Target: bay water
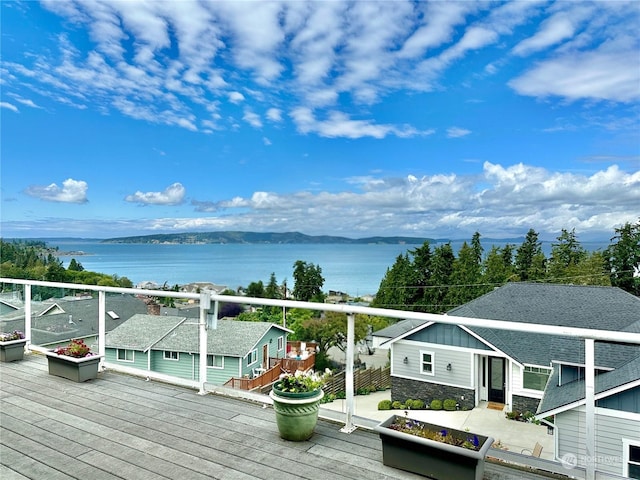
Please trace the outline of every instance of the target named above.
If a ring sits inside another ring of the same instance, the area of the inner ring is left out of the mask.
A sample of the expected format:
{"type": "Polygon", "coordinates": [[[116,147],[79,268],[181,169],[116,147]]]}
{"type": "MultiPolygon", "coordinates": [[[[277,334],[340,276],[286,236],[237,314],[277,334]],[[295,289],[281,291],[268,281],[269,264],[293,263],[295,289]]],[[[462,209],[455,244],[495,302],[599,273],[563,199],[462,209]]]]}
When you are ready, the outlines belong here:
{"type": "MultiPolygon", "coordinates": [[[[135,285],[141,282],[151,281],[161,285],[166,282],[168,286],[181,285],[193,282],[209,282],[235,289],[260,281],[267,285],[273,272],[279,285],[286,281],[289,289],[294,287],[293,273],[294,263],[299,260],[319,266],[325,279],[323,292],[340,291],[356,297],[376,293],[386,272],[395,262],[397,256],[420,246],[408,244],[118,244],[102,243],[98,240],[46,239],[48,247],[58,247],[61,252],[84,252],[59,256],[66,268],[73,257],[87,270],[129,278],[135,285]]],[[[606,243],[583,244],[585,249],[594,250],[607,247],[606,243]]],[[[452,241],[451,245],[456,255],[463,242],[452,241]]],[[[543,243],[543,248],[548,256],[549,245],[543,243]]],[[[483,244],[486,254],[492,246],[483,244]]]]}

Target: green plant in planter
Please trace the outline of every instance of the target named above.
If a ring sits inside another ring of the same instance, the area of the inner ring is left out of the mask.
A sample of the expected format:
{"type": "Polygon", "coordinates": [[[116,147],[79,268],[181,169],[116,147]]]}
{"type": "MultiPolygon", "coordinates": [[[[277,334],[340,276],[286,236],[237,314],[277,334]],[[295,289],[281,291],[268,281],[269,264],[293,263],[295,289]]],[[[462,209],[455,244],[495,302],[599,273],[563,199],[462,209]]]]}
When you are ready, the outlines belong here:
{"type": "Polygon", "coordinates": [[[390,400],[387,399],[383,400],[378,403],[378,410],[391,410],[392,406],[392,404],[391,400],[390,400]]]}
{"type": "Polygon", "coordinates": [[[433,410],[441,410],[443,406],[442,401],[437,399],[433,399],[430,404],[430,408],[433,410]]]}
{"type": "Polygon", "coordinates": [[[398,416],[394,422],[390,424],[388,428],[408,434],[451,445],[458,446],[471,450],[478,451],[480,447],[480,441],[477,435],[471,434],[464,438],[454,435],[447,429],[435,430],[429,428],[422,422],[405,417],[398,416]]]}

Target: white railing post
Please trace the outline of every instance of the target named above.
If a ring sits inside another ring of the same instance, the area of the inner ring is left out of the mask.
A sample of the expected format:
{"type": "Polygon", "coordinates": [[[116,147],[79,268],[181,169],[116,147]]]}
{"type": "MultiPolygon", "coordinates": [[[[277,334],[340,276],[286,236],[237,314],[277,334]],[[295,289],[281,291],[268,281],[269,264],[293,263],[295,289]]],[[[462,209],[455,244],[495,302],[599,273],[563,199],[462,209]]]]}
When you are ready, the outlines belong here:
{"type": "Polygon", "coordinates": [[[99,293],[98,308],[98,334],[99,350],[98,352],[101,357],[99,367],[99,371],[104,371],[106,348],[105,342],[106,340],[106,292],[100,289],[99,293]]]}
{"type": "Polygon", "coordinates": [[[590,338],[585,338],[585,455],[586,480],[595,480],[596,457],[595,448],[595,346],[595,340],[590,338]]]}
{"type": "Polygon", "coordinates": [[[199,328],[199,394],[202,395],[206,394],[205,388],[205,384],[207,380],[207,366],[208,344],[207,319],[207,315],[211,305],[211,293],[205,290],[200,293],[199,328]]]}
{"type": "Polygon", "coordinates": [[[24,333],[27,340],[26,346],[29,348],[31,344],[32,340],[32,327],[31,323],[32,319],[31,296],[31,292],[32,292],[30,284],[24,284],[24,294],[25,316],[25,331],[24,333]]]}
{"type": "Polygon", "coordinates": [[[345,385],[346,393],[346,414],[345,425],[340,432],[349,433],[353,432],[356,428],[353,423],[353,419],[352,418],[355,404],[354,397],[354,372],[355,328],[355,314],[351,313],[347,313],[347,337],[346,360],[345,385]]]}

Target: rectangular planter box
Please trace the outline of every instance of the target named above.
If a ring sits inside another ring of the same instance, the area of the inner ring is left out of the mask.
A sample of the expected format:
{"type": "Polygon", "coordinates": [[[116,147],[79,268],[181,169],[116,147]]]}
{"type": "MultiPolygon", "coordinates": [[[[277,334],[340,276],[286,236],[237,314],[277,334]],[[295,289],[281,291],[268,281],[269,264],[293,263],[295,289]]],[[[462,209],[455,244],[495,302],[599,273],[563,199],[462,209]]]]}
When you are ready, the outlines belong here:
{"type": "Polygon", "coordinates": [[[27,340],[25,339],[20,339],[16,340],[6,341],[0,342],[0,362],[9,362],[22,360],[24,355],[24,350],[27,340]]]}
{"type": "Polygon", "coordinates": [[[99,363],[102,357],[98,355],[81,358],[76,358],[62,355],[58,355],[52,352],[45,352],[48,360],[49,374],[62,377],[77,382],[84,382],[88,380],[97,378],[99,363]]]}
{"type": "Polygon", "coordinates": [[[477,451],[420,437],[388,428],[399,416],[394,415],[373,428],[380,435],[383,451],[383,464],[389,466],[439,480],[482,480],[484,471],[485,457],[494,440],[493,438],[422,422],[425,427],[436,432],[446,430],[455,437],[466,439],[475,435],[479,441],[480,449],[477,451]]]}

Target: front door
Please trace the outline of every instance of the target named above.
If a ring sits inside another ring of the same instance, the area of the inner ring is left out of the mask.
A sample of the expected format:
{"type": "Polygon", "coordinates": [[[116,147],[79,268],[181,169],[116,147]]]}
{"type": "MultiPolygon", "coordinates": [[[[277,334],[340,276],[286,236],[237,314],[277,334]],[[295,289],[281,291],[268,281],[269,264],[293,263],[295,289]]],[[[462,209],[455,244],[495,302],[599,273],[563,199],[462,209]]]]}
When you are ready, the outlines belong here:
{"type": "Polygon", "coordinates": [[[489,365],[488,374],[489,378],[488,401],[492,402],[503,403],[505,402],[505,362],[504,358],[496,357],[489,357],[489,365]]]}

